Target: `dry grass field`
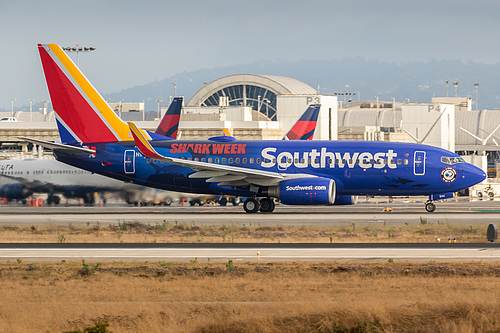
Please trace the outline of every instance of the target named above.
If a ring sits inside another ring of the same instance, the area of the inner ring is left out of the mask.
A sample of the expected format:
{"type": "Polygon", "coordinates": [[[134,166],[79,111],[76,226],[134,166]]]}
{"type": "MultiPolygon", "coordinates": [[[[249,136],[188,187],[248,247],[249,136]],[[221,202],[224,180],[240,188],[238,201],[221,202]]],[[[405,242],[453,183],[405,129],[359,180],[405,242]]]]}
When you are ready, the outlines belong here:
{"type": "MultiPolygon", "coordinates": [[[[12,262],[0,263],[0,284],[2,299],[0,303],[0,332],[58,332],[81,331],[106,322],[108,332],[369,332],[500,332],[500,263],[440,263],[414,264],[391,262],[374,264],[302,263],[216,263],[192,261],[186,264],[162,262],[104,262],[87,262],[31,263],[20,258],[12,262]]],[[[343,242],[435,242],[438,237],[444,242],[455,237],[458,242],[486,242],[486,226],[460,226],[444,224],[428,225],[423,220],[420,226],[358,226],[354,224],[342,227],[234,226],[200,226],[169,223],[150,225],[133,222],[104,227],[98,224],[83,226],[0,226],[0,242],[89,242],[208,242],[314,243],[343,242]]]]}
{"type": "Polygon", "coordinates": [[[165,263],[89,263],[65,262],[50,264],[31,264],[24,262],[0,263],[0,280],[2,300],[0,304],[0,332],[50,332],[81,331],[98,323],[109,323],[108,331],[117,332],[500,332],[500,266],[496,264],[413,264],[393,263],[358,265],[327,263],[315,264],[301,263],[268,264],[232,263],[220,264],[192,262],[185,265],[165,263]]]}
{"type": "Polygon", "coordinates": [[[0,242],[8,243],[13,242],[31,242],[58,243],[67,242],[138,243],[171,242],[192,243],[196,242],[209,243],[295,243],[300,242],[309,243],[396,242],[435,242],[439,238],[443,242],[454,239],[458,242],[486,242],[487,225],[463,225],[437,224],[429,225],[423,219],[421,225],[385,226],[387,225],[358,226],[354,223],[347,226],[332,226],[326,227],[310,226],[200,226],[165,222],[161,224],[150,225],[137,222],[124,222],[117,225],[102,226],[98,223],[85,226],[59,225],[37,226],[0,226],[0,242]]]}

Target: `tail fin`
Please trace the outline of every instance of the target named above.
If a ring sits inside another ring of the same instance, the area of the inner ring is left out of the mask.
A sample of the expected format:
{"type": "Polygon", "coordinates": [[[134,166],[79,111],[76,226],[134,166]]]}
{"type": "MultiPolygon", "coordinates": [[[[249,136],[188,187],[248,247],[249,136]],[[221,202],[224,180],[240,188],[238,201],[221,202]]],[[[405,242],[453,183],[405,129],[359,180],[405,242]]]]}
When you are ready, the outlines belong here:
{"type": "Polygon", "coordinates": [[[170,105],[168,109],[155,132],[157,134],[169,137],[173,139],[177,139],[178,129],[183,101],[183,97],[175,97],[170,105]]]}
{"type": "Polygon", "coordinates": [[[128,125],[120,119],[59,45],[55,44],[39,44],[38,47],[45,76],[53,107],[57,115],[57,122],[63,143],[69,143],[78,142],[82,143],[99,142],[108,142],[132,140],[128,125]]]}
{"type": "Polygon", "coordinates": [[[294,125],[291,129],[285,136],[283,139],[288,140],[312,140],[317,123],[317,121],[321,105],[319,104],[311,104],[301,117],[294,125]]]}

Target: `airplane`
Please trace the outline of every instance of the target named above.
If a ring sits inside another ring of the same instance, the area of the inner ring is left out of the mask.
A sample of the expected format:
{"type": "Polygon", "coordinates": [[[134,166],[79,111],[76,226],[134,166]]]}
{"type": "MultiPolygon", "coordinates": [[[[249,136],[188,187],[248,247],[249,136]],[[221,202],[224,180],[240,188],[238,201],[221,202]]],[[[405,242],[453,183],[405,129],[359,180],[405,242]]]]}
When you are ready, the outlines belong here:
{"type": "Polygon", "coordinates": [[[140,130],[131,122],[127,131],[120,125],[120,133],[110,134],[108,123],[119,121],[118,117],[99,108],[99,95],[57,44],[39,44],[38,48],[54,110],[67,133],[62,143],[43,142],[47,146],[51,147],[56,158],[65,163],[110,177],[146,186],[175,191],[205,194],[221,194],[247,197],[243,209],[248,213],[270,213],[274,211],[276,198],[286,205],[334,205],[339,203],[336,199],[337,195],[345,196],[358,195],[399,196],[429,195],[424,209],[432,213],[436,208],[434,201],[453,197],[453,193],[485,180],[486,175],[484,171],[466,162],[455,153],[436,147],[413,143],[350,141],[286,141],[281,140],[241,141],[229,136],[214,137],[207,140],[151,140],[147,132],[140,130]],[[134,141],[128,139],[130,133],[134,141]]]}

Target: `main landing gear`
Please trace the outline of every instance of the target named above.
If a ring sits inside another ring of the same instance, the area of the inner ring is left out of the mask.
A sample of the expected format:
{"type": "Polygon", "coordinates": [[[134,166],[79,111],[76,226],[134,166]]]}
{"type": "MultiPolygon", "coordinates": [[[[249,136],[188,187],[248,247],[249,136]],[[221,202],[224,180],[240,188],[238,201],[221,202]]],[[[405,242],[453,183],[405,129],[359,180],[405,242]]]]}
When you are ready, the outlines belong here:
{"type": "Polygon", "coordinates": [[[429,212],[434,212],[436,208],[436,206],[433,202],[429,200],[429,201],[426,202],[425,207],[426,211],[429,212]]]}
{"type": "Polygon", "coordinates": [[[274,211],[275,207],[275,203],[273,199],[271,198],[264,198],[259,201],[257,199],[253,198],[248,198],[244,203],[243,208],[244,206],[244,210],[248,213],[256,213],[259,211],[265,213],[270,213],[274,211]]]}

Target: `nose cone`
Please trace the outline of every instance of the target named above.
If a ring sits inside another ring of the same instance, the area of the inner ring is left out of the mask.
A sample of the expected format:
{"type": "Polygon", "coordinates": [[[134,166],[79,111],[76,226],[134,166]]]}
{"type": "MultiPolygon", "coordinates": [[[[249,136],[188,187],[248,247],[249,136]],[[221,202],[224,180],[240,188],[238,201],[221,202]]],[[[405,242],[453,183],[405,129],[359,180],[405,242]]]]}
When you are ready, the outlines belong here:
{"type": "Polygon", "coordinates": [[[463,167],[463,178],[466,186],[469,187],[481,182],[486,179],[486,173],[481,169],[471,164],[466,163],[463,167]]]}

